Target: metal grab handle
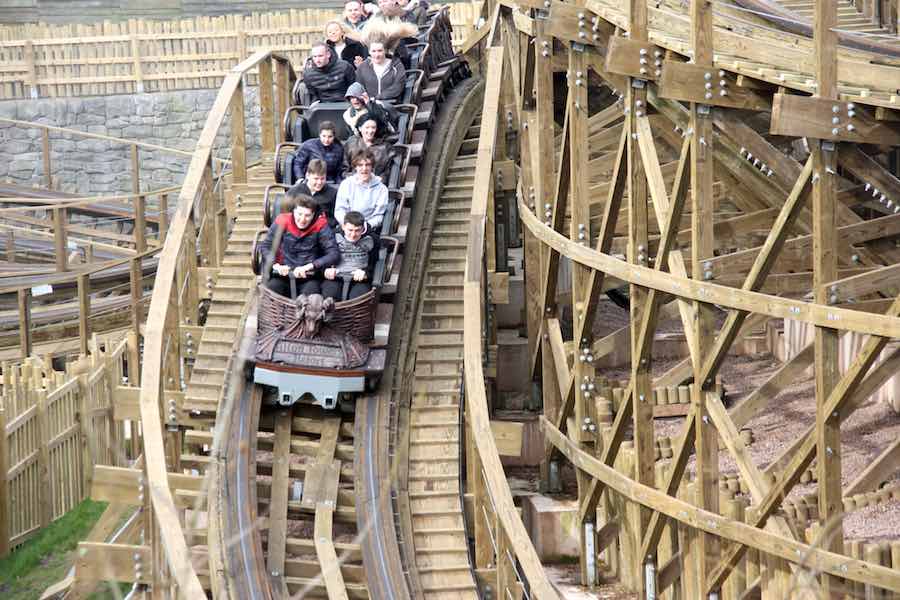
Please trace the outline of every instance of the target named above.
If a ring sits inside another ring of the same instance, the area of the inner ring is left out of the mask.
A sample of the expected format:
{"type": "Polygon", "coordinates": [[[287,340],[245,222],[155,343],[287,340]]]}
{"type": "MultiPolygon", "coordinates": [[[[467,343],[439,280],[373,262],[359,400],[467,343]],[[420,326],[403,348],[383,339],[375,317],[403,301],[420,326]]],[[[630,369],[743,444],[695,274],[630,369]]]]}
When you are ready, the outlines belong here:
{"type": "Polygon", "coordinates": [[[290,287],[291,297],[292,301],[296,301],[297,297],[297,289],[296,278],[294,274],[293,269],[291,269],[288,275],[290,287]]]}

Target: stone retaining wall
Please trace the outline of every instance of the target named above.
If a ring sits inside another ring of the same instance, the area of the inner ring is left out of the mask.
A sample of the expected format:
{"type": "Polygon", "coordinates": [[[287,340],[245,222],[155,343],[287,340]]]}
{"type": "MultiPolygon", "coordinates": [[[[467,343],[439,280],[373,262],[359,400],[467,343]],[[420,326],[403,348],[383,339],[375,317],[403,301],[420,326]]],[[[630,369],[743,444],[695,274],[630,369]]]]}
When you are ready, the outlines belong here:
{"type": "MultiPolygon", "coordinates": [[[[40,123],[193,152],[218,90],[185,91],[96,97],[0,101],[0,117],[40,123]]],[[[81,195],[108,194],[131,191],[131,155],[129,146],[109,141],[83,138],[51,131],[51,171],[56,189],[81,195]]],[[[0,180],[27,186],[44,186],[41,131],[0,122],[0,180]]],[[[152,190],[180,184],[189,166],[190,157],[156,150],[140,150],[141,190],[152,190]]],[[[259,157],[259,110],[256,87],[245,90],[245,103],[247,107],[248,159],[253,160],[259,157]]],[[[230,156],[230,139],[227,124],[217,139],[215,155],[226,158],[230,156]]]]}

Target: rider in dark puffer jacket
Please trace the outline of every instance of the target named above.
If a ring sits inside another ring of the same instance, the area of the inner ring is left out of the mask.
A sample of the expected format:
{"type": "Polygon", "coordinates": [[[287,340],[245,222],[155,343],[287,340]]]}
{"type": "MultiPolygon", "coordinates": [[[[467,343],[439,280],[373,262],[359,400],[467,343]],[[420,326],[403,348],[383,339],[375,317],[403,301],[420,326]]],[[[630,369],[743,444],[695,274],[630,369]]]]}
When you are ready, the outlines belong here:
{"type": "Polygon", "coordinates": [[[305,64],[303,71],[303,81],[307,89],[311,102],[319,101],[326,102],[343,102],[345,92],[350,84],[356,80],[355,68],[339,58],[333,48],[322,42],[313,45],[310,57],[305,64]]]}

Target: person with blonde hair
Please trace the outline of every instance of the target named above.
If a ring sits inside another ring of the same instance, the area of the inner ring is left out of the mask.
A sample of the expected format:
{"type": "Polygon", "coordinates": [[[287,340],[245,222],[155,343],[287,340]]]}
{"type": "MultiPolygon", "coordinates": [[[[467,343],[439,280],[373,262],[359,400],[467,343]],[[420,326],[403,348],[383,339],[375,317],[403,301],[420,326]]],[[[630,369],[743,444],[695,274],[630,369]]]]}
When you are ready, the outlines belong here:
{"type": "Polygon", "coordinates": [[[339,58],[352,65],[357,68],[368,56],[368,52],[366,48],[362,43],[350,36],[348,31],[342,23],[336,20],[333,20],[326,23],[324,31],[327,45],[331,47],[337,54],[339,58]]]}

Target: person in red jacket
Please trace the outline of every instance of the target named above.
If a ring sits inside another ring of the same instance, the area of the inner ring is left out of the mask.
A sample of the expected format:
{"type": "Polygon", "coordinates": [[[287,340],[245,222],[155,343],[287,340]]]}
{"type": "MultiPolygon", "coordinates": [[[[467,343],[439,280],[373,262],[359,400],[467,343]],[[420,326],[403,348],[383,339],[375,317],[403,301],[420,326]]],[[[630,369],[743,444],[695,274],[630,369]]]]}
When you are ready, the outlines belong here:
{"type": "Polygon", "coordinates": [[[312,198],[295,192],[293,188],[288,191],[283,209],[287,211],[277,216],[260,247],[267,265],[271,265],[271,274],[266,284],[269,289],[284,296],[290,296],[290,274],[297,279],[297,294],[320,294],[320,282],[323,270],[340,262],[340,253],[336,243],[334,231],[329,225],[326,217],[312,198]]]}

